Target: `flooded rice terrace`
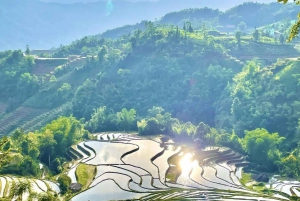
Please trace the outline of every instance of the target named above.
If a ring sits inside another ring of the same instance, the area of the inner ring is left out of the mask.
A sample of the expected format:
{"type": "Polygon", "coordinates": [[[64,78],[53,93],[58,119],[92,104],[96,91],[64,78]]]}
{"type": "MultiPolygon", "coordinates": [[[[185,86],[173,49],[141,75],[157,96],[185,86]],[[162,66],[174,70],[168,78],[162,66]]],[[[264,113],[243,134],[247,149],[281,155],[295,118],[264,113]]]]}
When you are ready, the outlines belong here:
{"type": "MultiPolygon", "coordinates": [[[[175,143],[171,140],[164,142],[158,137],[151,139],[138,137],[134,134],[114,133],[102,133],[97,135],[97,140],[86,141],[79,144],[72,150],[77,155],[82,156],[71,168],[68,174],[71,178],[73,183],[77,182],[75,174],[77,166],[81,163],[96,166],[96,175],[87,190],[79,193],[70,200],[75,201],[86,201],[140,199],[141,200],[174,200],[178,199],[203,200],[289,200],[278,194],[268,197],[262,194],[247,190],[240,182],[243,167],[247,166],[248,162],[244,160],[244,157],[228,148],[214,147],[208,147],[204,149],[197,149],[192,145],[188,146],[175,143]]],[[[289,191],[287,188],[297,188],[289,183],[287,185],[281,184],[280,188],[289,191]]]]}

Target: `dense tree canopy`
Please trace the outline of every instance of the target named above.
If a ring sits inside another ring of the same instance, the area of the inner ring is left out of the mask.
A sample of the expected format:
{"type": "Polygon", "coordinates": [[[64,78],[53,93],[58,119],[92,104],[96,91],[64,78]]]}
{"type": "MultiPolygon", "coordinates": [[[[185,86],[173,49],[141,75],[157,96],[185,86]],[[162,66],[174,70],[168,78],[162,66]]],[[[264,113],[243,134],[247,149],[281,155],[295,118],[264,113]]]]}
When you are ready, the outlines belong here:
{"type": "MultiPolygon", "coordinates": [[[[290,34],[288,40],[290,41],[297,37],[299,33],[300,25],[300,12],[298,15],[298,20],[293,26],[290,32],[290,34]]],[[[283,2],[285,4],[289,2],[289,0],[276,0],[279,2],[283,2]]],[[[300,3],[300,1],[298,0],[294,0],[295,3],[299,5],[300,3]]]]}
{"type": "Polygon", "coordinates": [[[31,132],[27,134],[20,130],[16,130],[11,137],[2,139],[3,144],[2,149],[7,156],[6,160],[1,161],[0,172],[3,173],[12,173],[22,175],[33,175],[35,176],[40,174],[39,161],[45,164],[54,172],[59,173],[62,169],[61,165],[66,161],[65,154],[68,148],[72,145],[89,136],[86,130],[84,130],[83,125],[73,117],[60,117],[44,127],[40,130],[35,132],[36,133],[31,132]],[[7,151],[12,151],[14,152],[7,153],[7,151]]]}

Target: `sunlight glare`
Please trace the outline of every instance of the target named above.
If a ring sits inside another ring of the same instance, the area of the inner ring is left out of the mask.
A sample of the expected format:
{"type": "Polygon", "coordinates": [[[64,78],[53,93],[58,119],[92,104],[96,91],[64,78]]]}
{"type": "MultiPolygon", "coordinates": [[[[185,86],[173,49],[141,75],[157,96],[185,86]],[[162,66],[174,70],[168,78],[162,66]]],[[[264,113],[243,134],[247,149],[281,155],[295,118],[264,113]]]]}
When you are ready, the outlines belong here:
{"type": "Polygon", "coordinates": [[[185,177],[189,177],[189,175],[192,169],[197,163],[197,161],[196,160],[192,161],[191,160],[192,156],[193,158],[193,154],[189,153],[187,153],[187,155],[186,153],[182,159],[181,158],[180,164],[182,172],[182,174],[181,175],[185,177]]]}

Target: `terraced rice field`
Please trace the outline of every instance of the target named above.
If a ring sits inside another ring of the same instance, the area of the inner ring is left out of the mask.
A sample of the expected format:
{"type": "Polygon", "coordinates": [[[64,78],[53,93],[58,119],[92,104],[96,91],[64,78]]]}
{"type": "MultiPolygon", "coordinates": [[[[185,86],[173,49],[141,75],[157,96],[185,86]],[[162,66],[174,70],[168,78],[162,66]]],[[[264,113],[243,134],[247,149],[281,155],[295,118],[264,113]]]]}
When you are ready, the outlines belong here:
{"type": "Polygon", "coordinates": [[[0,117],[5,114],[5,112],[7,105],[3,103],[0,102],[0,117]]]}
{"type": "MultiPolygon", "coordinates": [[[[9,200],[11,193],[12,186],[14,183],[16,184],[21,181],[28,181],[30,184],[30,190],[22,194],[22,201],[26,201],[30,199],[33,201],[37,201],[38,200],[36,197],[32,197],[32,195],[37,194],[43,194],[49,192],[53,194],[59,194],[60,190],[58,185],[52,182],[44,180],[32,179],[21,178],[10,176],[1,176],[0,179],[1,188],[0,189],[0,199],[5,198],[9,200]]],[[[18,200],[18,197],[14,196],[13,200],[18,200]]]]}
{"type": "MultiPolygon", "coordinates": [[[[175,144],[171,142],[163,143],[158,140],[153,140],[140,138],[133,134],[115,133],[103,133],[97,134],[97,140],[91,141],[86,141],[72,147],[68,154],[75,162],[68,174],[72,178],[73,182],[76,182],[75,172],[78,164],[83,163],[90,165],[96,166],[97,172],[93,180],[87,189],[73,197],[71,201],[80,201],[87,200],[91,201],[106,200],[123,200],[130,199],[153,200],[172,200],[176,199],[205,200],[282,200],[286,197],[278,196],[268,197],[262,194],[250,191],[243,187],[239,181],[243,167],[248,164],[242,156],[226,148],[211,147],[203,150],[196,150],[175,144]]],[[[289,188],[295,191],[295,186],[291,184],[286,184],[289,188]]]]}
{"type": "Polygon", "coordinates": [[[273,181],[266,185],[266,187],[288,195],[290,196],[294,195],[300,197],[300,190],[299,192],[300,186],[300,182],[298,181],[284,181],[278,180],[274,178],[270,180],[273,181]]]}
{"type": "Polygon", "coordinates": [[[35,59],[35,65],[32,71],[33,74],[37,76],[42,76],[48,74],[53,74],[54,71],[57,66],[62,65],[68,62],[68,58],[39,58],[35,59]]]}
{"type": "Polygon", "coordinates": [[[19,108],[12,112],[0,117],[0,133],[1,135],[5,135],[9,134],[9,132],[14,130],[15,129],[20,125],[24,124],[27,122],[31,121],[31,120],[47,111],[48,110],[41,109],[37,109],[26,107],[19,107],[19,108]]]}
{"type": "Polygon", "coordinates": [[[47,110],[42,110],[42,111],[31,118],[27,118],[27,120],[19,123],[18,126],[18,127],[23,129],[26,132],[32,132],[41,128],[49,122],[50,122],[60,115],[63,115],[68,105],[68,103],[49,111],[47,110]]]}

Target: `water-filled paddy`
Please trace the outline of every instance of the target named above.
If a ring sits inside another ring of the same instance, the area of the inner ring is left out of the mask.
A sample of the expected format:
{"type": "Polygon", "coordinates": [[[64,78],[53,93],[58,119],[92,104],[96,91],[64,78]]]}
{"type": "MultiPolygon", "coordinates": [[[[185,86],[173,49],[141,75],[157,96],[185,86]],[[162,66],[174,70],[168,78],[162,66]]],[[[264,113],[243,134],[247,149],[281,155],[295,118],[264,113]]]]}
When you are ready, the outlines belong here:
{"type": "Polygon", "coordinates": [[[92,183],[91,186],[93,186],[97,183],[101,181],[101,176],[108,173],[118,173],[129,176],[135,183],[141,183],[142,181],[141,177],[134,172],[121,168],[116,167],[112,166],[107,166],[103,165],[101,166],[97,166],[97,173],[95,177],[95,179],[92,183]]]}
{"type": "Polygon", "coordinates": [[[45,193],[48,189],[46,185],[45,182],[44,182],[40,180],[35,180],[36,184],[40,187],[38,188],[41,188],[45,193]]]}
{"type": "Polygon", "coordinates": [[[150,140],[136,140],[130,142],[138,145],[139,149],[139,150],[128,155],[123,158],[123,161],[127,164],[129,164],[140,167],[146,170],[151,174],[153,178],[159,178],[158,169],[152,162],[151,159],[160,152],[164,150],[163,149],[160,145],[160,144],[154,141],[150,140]]]}
{"type": "MultiPolygon", "coordinates": [[[[90,153],[87,159],[82,160],[81,163],[85,163],[97,166],[95,176],[89,187],[86,191],[80,193],[73,198],[72,201],[91,200],[118,200],[146,198],[150,200],[184,198],[200,200],[210,199],[217,200],[258,200],[261,195],[244,189],[241,185],[239,180],[242,176],[243,164],[243,158],[227,148],[209,147],[199,151],[192,148],[184,148],[179,144],[172,144],[172,140],[166,145],[161,143],[159,139],[155,141],[141,138],[134,135],[130,135],[117,133],[104,133],[96,135],[99,140],[89,141],[79,144],[80,147],[90,153]],[[237,167],[235,163],[240,163],[237,167]]],[[[294,186],[290,186],[285,189],[290,190],[294,186]]],[[[72,170],[68,173],[73,175],[72,170]]],[[[285,184],[286,187],[291,184],[285,184]]],[[[276,200],[275,197],[270,200],[276,200]]]]}
{"type": "Polygon", "coordinates": [[[3,197],[5,187],[6,183],[6,179],[4,177],[0,177],[1,183],[1,188],[0,197],[3,197]]]}
{"type": "Polygon", "coordinates": [[[181,147],[167,146],[162,156],[159,157],[152,162],[157,166],[159,166],[160,181],[163,183],[165,183],[166,177],[166,173],[169,167],[168,159],[172,156],[178,153],[181,149],[181,147]]]}
{"type": "Polygon", "coordinates": [[[125,153],[133,150],[138,148],[138,146],[133,144],[112,143],[108,142],[93,141],[89,141],[84,144],[94,150],[96,154],[96,156],[87,162],[86,161],[87,164],[96,165],[100,165],[107,164],[105,165],[114,164],[124,164],[121,160],[121,156],[125,153]]]}
{"type": "Polygon", "coordinates": [[[72,201],[83,201],[88,200],[92,201],[107,200],[120,200],[133,199],[137,199],[143,196],[149,195],[146,193],[135,193],[127,191],[122,190],[113,180],[106,180],[93,187],[77,195],[73,198],[72,197],[72,201]]]}

